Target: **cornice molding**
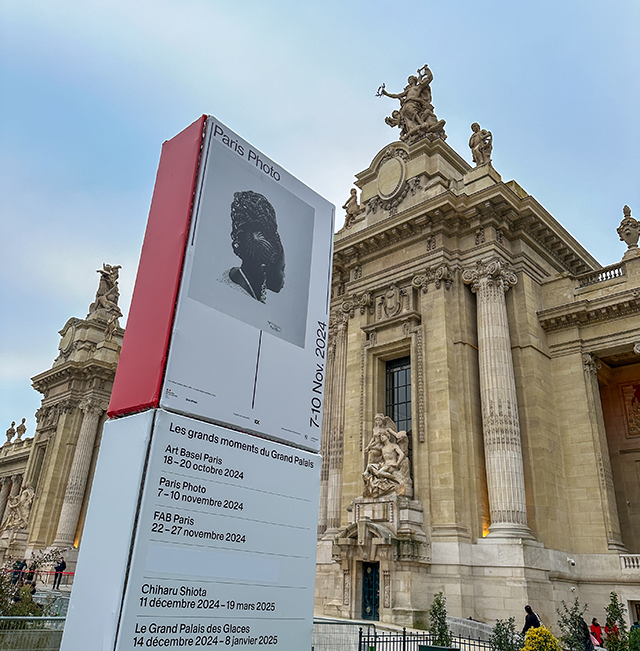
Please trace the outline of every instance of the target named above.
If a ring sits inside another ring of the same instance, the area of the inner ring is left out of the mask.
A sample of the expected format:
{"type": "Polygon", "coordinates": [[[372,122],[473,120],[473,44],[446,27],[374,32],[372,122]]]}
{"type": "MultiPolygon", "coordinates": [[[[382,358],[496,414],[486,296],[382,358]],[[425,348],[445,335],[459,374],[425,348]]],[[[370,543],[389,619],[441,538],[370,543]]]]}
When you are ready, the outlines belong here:
{"type": "Polygon", "coordinates": [[[537,313],[541,327],[547,332],[595,324],[604,321],[635,314],[640,312],[640,293],[636,288],[595,300],[583,299],[570,304],[542,310],[537,313]]]}
{"type": "Polygon", "coordinates": [[[386,249],[413,236],[417,237],[441,227],[450,234],[464,234],[477,228],[478,224],[491,225],[502,230],[509,240],[522,236],[534,248],[538,248],[551,258],[559,268],[573,275],[584,274],[602,267],[533,197],[520,198],[511,187],[502,182],[470,195],[457,194],[451,189],[382,219],[374,224],[336,237],[334,248],[334,259],[338,267],[348,267],[352,259],[359,260],[363,256],[386,249]]]}

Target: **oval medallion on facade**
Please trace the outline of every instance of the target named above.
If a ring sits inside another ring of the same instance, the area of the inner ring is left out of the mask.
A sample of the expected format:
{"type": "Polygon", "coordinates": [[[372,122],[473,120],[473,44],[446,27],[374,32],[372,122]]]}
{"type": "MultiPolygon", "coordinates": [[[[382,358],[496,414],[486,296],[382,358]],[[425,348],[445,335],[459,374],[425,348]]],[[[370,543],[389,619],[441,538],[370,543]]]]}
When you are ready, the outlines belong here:
{"type": "Polygon", "coordinates": [[[395,157],[387,160],[381,165],[378,173],[377,184],[378,194],[383,200],[387,200],[391,199],[399,193],[405,179],[405,163],[399,158],[395,157]]]}

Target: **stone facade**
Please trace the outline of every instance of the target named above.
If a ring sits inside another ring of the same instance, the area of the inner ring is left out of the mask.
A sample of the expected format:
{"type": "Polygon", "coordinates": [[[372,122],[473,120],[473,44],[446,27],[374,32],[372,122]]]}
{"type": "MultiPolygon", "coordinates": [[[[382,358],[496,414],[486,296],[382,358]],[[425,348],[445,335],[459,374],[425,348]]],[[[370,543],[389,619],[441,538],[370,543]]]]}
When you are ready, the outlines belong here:
{"type": "Polygon", "coordinates": [[[555,607],[576,595],[601,617],[610,591],[616,589],[635,615],[640,595],[640,256],[631,243],[622,263],[604,269],[518,182],[504,182],[487,155],[472,167],[440,137],[396,141],[378,153],[368,168],[356,176],[364,212],[336,234],[327,380],[322,445],[323,456],[316,584],[316,614],[352,618],[368,617],[363,600],[363,568],[377,570],[378,618],[389,623],[422,626],[434,593],[444,590],[450,615],[487,621],[519,615],[529,602],[547,623],[556,623],[555,607]],[[367,450],[374,434],[374,415],[385,410],[385,368],[389,361],[409,356],[411,367],[411,454],[412,497],[393,494],[366,497],[367,450]]]}
{"type": "Polygon", "coordinates": [[[43,395],[42,404],[36,413],[37,425],[33,438],[6,444],[0,449],[0,504],[27,487],[32,491],[30,509],[26,509],[28,525],[9,532],[3,525],[0,547],[7,555],[29,557],[32,551],[54,547],[71,550],[65,554],[69,572],[75,567],[75,548],[79,546],[103,426],[124,333],[117,323],[119,315],[117,281],[118,267],[104,266],[96,299],[85,319],[70,318],[60,332],[59,353],[50,369],[32,378],[33,387],[43,395]]]}

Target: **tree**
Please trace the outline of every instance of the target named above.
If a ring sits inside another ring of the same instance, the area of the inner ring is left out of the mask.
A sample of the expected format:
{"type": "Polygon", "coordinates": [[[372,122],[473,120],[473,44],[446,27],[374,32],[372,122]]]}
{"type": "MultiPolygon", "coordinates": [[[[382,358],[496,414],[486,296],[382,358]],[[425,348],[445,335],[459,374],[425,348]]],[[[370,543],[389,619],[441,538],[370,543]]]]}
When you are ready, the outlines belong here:
{"type": "Polygon", "coordinates": [[[577,597],[576,597],[572,606],[569,608],[564,601],[561,602],[562,608],[556,611],[559,617],[558,623],[561,633],[560,638],[564,644],[566,649],[573,651],[583,651],[585,648],[585,635],[588,635],[588,630],[583,616],[588,606],[586,603],[582,608],[577,597]],[[587,629],[585,634],[585,627],[587,629]]]}
{"type": "Polygon", "coordinates": [[[563,651],[558,641],[549,630],[541,626],[537,628],[530,628],[527,632],[525,640],[525,644],[522,651],[563,651]]]}
{"type": "Polygon", "coordinates": [[[522,636],[516,632],[515,625],[515,618],[511,617],[506,620],[497,620],[495,624],[489,641],[490,641],[492,651],[519,651],[522,646],[522,636]]]}
{"type": "Polygon", "coordinates": [[[446,647],[450,647],[452,642],[451,635],[446,619],[447,615],[446,606],[446,599],[441,591],[434,595],[434,599],[429,609],[430,627],[430,631],[432,638],[432,645],[446,647]]]}
{"type": "Polygon", "coordinates": [[[632,628],[629,633],[629,651],[640,651],[640,628],[632,628]]]}
{"type": "Polygon", "coordinates": [[[610,603],[605,608],[607,624],[610,630],[606,641],[605,646],[608,651],[627,651],[629,647],[629,640],[625,618],[626,608],[620,601],[616,592],[612,591],[610,594],[610,603]],[[617,626],[617,633],[614,631],[617,626]]]}

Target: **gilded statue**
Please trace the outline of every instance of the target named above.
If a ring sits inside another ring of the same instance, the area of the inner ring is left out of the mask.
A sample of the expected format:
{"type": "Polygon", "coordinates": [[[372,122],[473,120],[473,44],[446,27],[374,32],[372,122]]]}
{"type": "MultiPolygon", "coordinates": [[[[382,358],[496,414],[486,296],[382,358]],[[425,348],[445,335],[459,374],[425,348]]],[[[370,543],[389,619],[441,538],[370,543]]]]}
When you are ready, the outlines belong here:
{"type": "Polygon", "coordinates": [[[344,227],[346,229],[350,228],[355,222],[360,221],[358,218],[365,210],[364,206],[360,205],[357,198],[357,190],[353,187],[350,192],[350,196],[343,206],[343,208],[346,212],[344,227]]]}
{"type": "Polygon", "coordinates": [[[378,497],[389,494],[412,496],[413,490],[408,453],[408,437],[405,431],[398,432],[392,419],[380,413],[375,415],[372,437],[365,449],[366,461],[366,468],[363,474],[364,488],[363,497],[378,497]]]}
{"type": "Polygon", "coordinates": [[[409,76],[407,85],[402,92],[396,94],[387,92],[383,83],[378,89],[377,96],[386,96],[400,101],[400,109],[393,111],[391,116],[386,118],[385,122],[392,127],[401,127],[400,139],[411,144],[426,137],[433,141],[437,138],[446,139],[444,129],[445,121],[437,118],[434,111],[430,84],[434,77],[428,66],[425,65],[417,71],[417,76],[413,75],[409,76]]]}
{"type": "Polygon", "coordinates": [[[469,147],[471,148],[473,160],[476,166],[488,164],[491,162],[492,144],[492,134],[489,130],[482,129],[478,123],[474,122],[471,126],[472,134],[469,140],[469,147]]]}

